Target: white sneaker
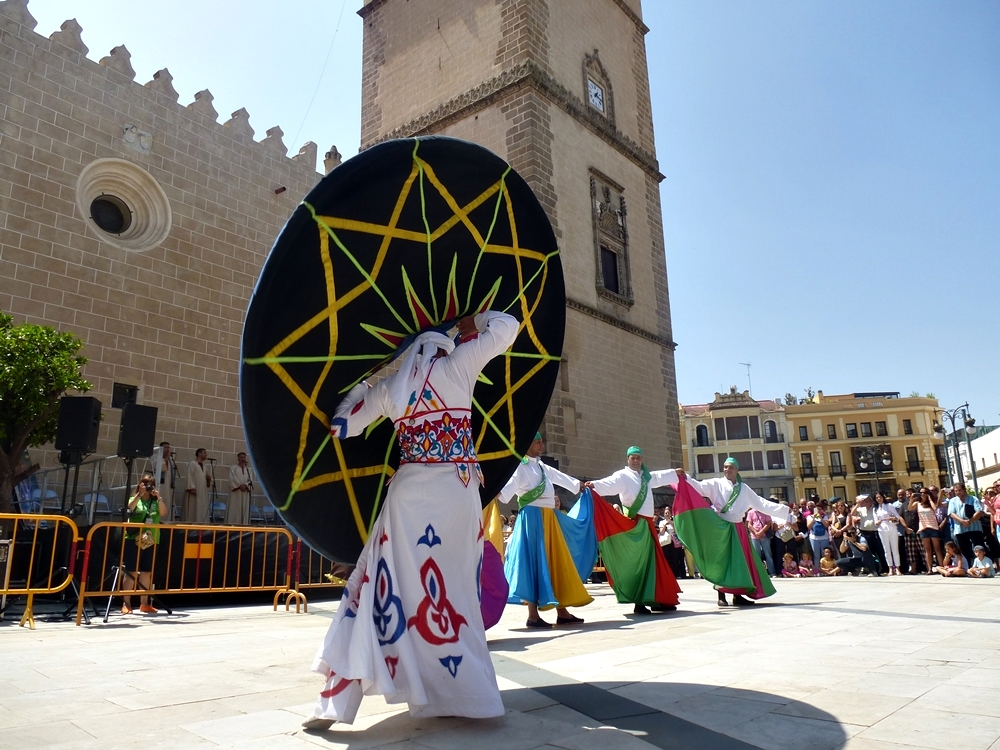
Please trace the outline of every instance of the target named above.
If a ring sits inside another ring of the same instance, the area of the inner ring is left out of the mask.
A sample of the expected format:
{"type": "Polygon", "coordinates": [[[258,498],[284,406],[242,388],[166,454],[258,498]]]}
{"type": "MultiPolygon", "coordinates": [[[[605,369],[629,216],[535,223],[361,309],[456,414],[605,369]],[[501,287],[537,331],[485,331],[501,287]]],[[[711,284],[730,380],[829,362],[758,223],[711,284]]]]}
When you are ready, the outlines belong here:
{"type": "Polygon", "coordinates": [[[334,720],[313,716],[301,723],[303,728],[309,730],[324,731],[330,729],[335,722],[334,720]]]}

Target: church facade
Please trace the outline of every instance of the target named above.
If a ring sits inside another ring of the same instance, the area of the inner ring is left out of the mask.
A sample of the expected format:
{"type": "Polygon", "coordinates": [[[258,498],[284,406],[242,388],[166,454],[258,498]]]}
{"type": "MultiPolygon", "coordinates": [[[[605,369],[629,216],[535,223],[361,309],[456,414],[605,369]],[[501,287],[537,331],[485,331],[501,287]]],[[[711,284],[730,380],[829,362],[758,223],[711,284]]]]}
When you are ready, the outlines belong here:
{"type": "Polygon", "coordinates": [[[663,178],[656,161],[641,5],[638,0],[369,0],[359,12],[364,21],[361,148],[395,137],[440,134],[475,141],[502,156],[527,180],[548,214],[560,246],[567,291],[567,331],[560,378],[543,426],[548,452],[565,470],[580,476],[599,476],[621,467],[627,446],[641,444],[650,466],[680,466],[681,449],[664,244],[658,184],[663,178]]]}
{"type": "MultiPolygon", "coordinates": [[[[315,143],[289,156],[279,127],[257,137],[244,109],[220,118],[207,88],[182,104],[165,67],[144,84],[136,80],[125,45],[91,58],[81,27],[72,19],[48,37],[38,34],[27,0],[0,0],[0,309],[21,320],[71,331],[85,340],[86,375],[105,408],[97,455],[115,454],[121,412],[112,406],[117,391],[158,409],[157,440],[169,440],[184,463],[199,446],[228,462],[245,447],[238,398],[239,349],[245,310],[264,259],[288,216],[320,177],[315,143]]],[[[671,328],[654,144],[640,0],[370,0],[358,11],[364,20],[362,149],[392,137],[439,133],[480,142],[510,162],[534,189],[553,223],[562,253],[568,300],[566,344],[560,377],[544,426],[549,452],[567,470],[582,476],[599,476],[619,467],[628,444],[642,444],[651,466],[680,465],[681,456],[671,328]]],[[[43,466],[56,466],[55,451],[32,451],[43,466]]],[[[327,172],[340,161],[334,148],[324,164],[327,172]]]]}

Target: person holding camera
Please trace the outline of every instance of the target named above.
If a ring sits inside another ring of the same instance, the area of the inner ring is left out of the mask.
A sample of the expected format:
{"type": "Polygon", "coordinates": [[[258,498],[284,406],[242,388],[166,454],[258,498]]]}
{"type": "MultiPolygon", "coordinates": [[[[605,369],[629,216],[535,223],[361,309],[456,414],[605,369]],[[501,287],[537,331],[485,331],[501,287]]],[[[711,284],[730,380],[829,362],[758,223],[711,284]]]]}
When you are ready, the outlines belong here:
{"type": "MultiPolygon", "coordinates": [[[[136,575],[140,587],[147,592],[151,587],[151,576],[153,564],[154,549],[159,540],[160,532],[159,528],[145,528],[145,526],[159,524],[167,509],[157,490],[153,475],[147,472],[142,477],[137,485],[135,493],[128,503],[128,525],[143,526],[135,529],[126,527],[122,561],[122,591],[132,591],[136,590],[136,575]],[[127,581],[131,585],[129,589],[124,588],[127,581]]],[[[140,612],[147,614],[156,614],[157,610],[149,604],[149,597],[144,593],[141,598],[140,612]]],[[[123,598],[122,613],[130,615],[133,611],[132,604],[133,597],[126,594],[123,598]]]]}
{"type": "Polygon", "coordinates": [[[878,576],[878,563],[870,550],[866,539],[852,525],[844,530],[840,547],[840,551],[843,556],[836,561],[836,566],[847,574],[858,575],[861,568],[867,568],[869,577],[878,576]]]}

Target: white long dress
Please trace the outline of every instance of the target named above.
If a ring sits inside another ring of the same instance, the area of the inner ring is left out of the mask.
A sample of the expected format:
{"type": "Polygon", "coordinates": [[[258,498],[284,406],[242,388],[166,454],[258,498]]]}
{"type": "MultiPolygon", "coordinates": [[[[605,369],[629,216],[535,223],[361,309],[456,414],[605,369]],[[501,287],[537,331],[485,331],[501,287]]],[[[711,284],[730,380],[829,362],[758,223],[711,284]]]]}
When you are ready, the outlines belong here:
{"type": "Polygon", "coordinates": [[[389,703],[408,703],[412,715],[420,717],[445,715],[484,718],[502,715],[504,711],[486,641],[479,598],[483,543],[482,510],[479,491],[481,476],[474,448],[471,421],[472,392],[478,375],[489,360],[509,348],[517,336],[518,322],[509,315],[490,311],[476,316],[479,335],[458,345],[450,355],[434,360],[427,375],[414,378],[409,404],[403,411],[392,401],[400,377],[414,377],[402,370],[367,389],[364,383],[352,390],[332,420],[333,430],[353,437],[384,415],[394,420],[401,449],[400,467],[392,479],[383,506],[344,593],[344,597],[312,667],[327,678],[315,710],[316,716],[352,723],[364,694],[383,694],[389,703]]]}

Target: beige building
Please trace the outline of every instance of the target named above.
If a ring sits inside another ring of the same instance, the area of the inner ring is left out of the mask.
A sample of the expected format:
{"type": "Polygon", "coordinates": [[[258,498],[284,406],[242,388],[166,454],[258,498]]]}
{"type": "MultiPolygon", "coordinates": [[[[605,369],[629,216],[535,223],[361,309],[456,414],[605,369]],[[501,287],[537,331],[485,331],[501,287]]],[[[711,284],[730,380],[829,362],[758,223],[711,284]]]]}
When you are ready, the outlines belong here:
{"type": "MultiPolygon", "coordinates": [[[[112,408],[113,393],[134,391],[137,402],[158,407],[157,439],[172,442],[179,462],[190,461],[195,447],[204,447],[228,467],[244,444],[238,401],[238,362],[244,313],[263,261],[281,227],[303,196],[318,181],[316,145],[310,143],[289,159],[278,127],[258,141],[244,109],[220,123],[209,90],[200,91],[189,104],[180,103],[166,67],[145,83],[137,82],[124,45],[98,60],[91,59],[75,19],[47,38],[38,34],[25,0],[0,1],[0,287],[0,308],[22,321],[49,325],[78,334],[86,343],[84,372],[104,406],[98,455],[115,454],[121,410],[112,408]]],[[[53,451],[32,451],[45,467],[56,465],[53,451]]]]}
{"type": "Polygon", "coordinates": [[[627,446],[641,444],[651,465],[675,465],[681,459],[672,337],[658,184],[662,179],[655,156],[643,25],[640,0],[421,0],[368,0],[360,12],[364,22],[362,149],[389,138],[433,133],[459,137],[484,145],[508,161],[529,183],[548,213],[561,249],[568,301],[566,339],[561,375],[543,427],[549,452],[569,472],[592,478],[621,467],[627,446]]]}
{"type": "Polygon", "coordinates": [[[790,468],[785,411],[780,402],[752,399],[748,391],[739,392],[734,385],[727,394],[716,393],[712,403],[680,406],[683,443],[683,465],[686,472],[696,478],[719,477],[726,458],[733,457],[739,462],[741,477],[761,497],[774,497],[780,500],[791,499],[793,492],[793,482],[790,468]]]}
{"type": "Polygon", "coordinates": [[[939,409],[937,399],[916,397],[900,398],[897,392],[860,393],[826,396],[820,390],[809,403],[785,406],[785,411],[796,498],[817,494],[825,499],[833,496],[854,498],[857,494],[874,492],[877,472],[878,487],[894,494],[899,487],[939,485],[947,482],[947,467],[942,440],[932,432],[939,409]]]}

